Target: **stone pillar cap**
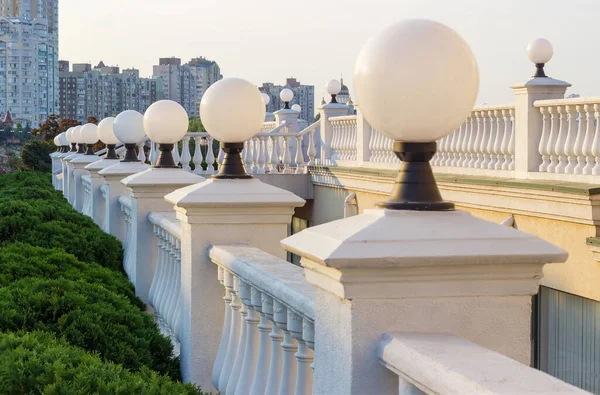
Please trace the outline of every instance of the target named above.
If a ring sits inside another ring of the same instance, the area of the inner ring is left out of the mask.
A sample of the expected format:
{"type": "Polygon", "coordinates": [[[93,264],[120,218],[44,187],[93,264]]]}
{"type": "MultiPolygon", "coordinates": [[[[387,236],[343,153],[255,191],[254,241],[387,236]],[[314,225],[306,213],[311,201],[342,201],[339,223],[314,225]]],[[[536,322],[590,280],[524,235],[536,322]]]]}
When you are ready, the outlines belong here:
{"type": "Polygon", "coordinates": [[[118,164],[120,161],[120,159],[109,159],[103,158],[84,167],[91,173],[98,173],[99,171],[111,166],[118,164]]]}
{"type": "Polygon", "coordinates": [[[70,153],[70,155],[68,155],[62,158],[62,160],[66,161],[70,161],[69,162],[74,159],[80,157],[78,156],[82,156],[85,154],[74,153],[70,153]]]}
{"type": "Polygon", "coordinates": [[[82,155],[70,161],[73,164],[87,165],[96,162],[100,159],[98,156],[94,155],[88,155],[82,154],[82,155]]]}
{"type": "Polygon", "coordinates": [[[107,167],[97,173],[103,176],[127,176],[144,171],[150,168],[150,165],[140,162],[123,162],[119,161],[117,164],[107,167]]]}
{"type": "Polygon", "coordinates": [[[129,188],[148,186],[158,187],[163,185],[171,187],[176,186],[186,186],[203,182],[205,178],[180,168],[150,168],[146,170],[129,176],[120,181],[129,188]]]}
{"type": "Polygon", "coordinates": [[[573,86],[569,83],[564,81],[551,78],[538,78],[540,77],[534,78],[533,77],[528,80],[524,82],[518,83],[509,87],[512,89],[517,89],[533,87],[558,87],[567,88],[573,86]]]}

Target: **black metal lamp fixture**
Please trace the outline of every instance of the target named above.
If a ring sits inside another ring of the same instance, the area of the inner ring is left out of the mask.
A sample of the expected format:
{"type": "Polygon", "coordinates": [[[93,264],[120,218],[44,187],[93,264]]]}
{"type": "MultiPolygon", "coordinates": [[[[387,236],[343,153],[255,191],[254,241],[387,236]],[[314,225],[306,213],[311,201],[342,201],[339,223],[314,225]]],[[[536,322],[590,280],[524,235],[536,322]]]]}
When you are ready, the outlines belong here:
{"type": "Polygon", "coordinates": [[[535,64],[536,70],[535,75],[534,73],[533,78],[548,78],[545,73],[544,68],[545,64],[549,62],[553,55],[553,48],[550,42],[543,38],[538,38],[530,43],[527,48],[527,53],[530,60],[535,64]]]}
{"type": "Polygon", "coordinates": [[[116,144],[107,144],[106,147],[107,149],[106,154],[104,159],[119,159],[117,154],[116,153],[116,144]]]}
{"type": "Polygon", "coordinates": [[[340,92],[342,87],[341,82],[335,79],[331,79],[326,85],[326,88],[327,92],[331,95],[331,99],[330,103],[334,104],[338,103],[337,98],[336,98],[339,93],[340,92]]]}
{"type": "Polygon", "coordinates": [[[174,158],[172,152],[176,144],[170,144],[158,143],[159,155],[156,164],[152,167],[159,168],[178,168],[177,164],[175,163],[174,158]]]}
{"type": "Polygon", "coordinates": [[[125,143],[124,145],[126,150],[124,159],[120,162],[142,162],[138,159],[136,151],[137,143],[125,143]]]}
{"type": "Polygon", "coordinates": [[[284,109],[290,109],[290,103],[292,100],[294,96],[294,94],[292,90],[288,88],[284,88],[280,93],[280,97],[281,99],[284,103],[284,109]]]}
{"type": "Polygon", "coordinates": [[[221,147],[224,152],[224,157],[218,173],[213,175],[212,178],[219,179],[251,179],[254,177],[247,173],[241,154],[244,148],[244,143],[236,142],[235,143],[229,142],[222,142],[221,147]]]}

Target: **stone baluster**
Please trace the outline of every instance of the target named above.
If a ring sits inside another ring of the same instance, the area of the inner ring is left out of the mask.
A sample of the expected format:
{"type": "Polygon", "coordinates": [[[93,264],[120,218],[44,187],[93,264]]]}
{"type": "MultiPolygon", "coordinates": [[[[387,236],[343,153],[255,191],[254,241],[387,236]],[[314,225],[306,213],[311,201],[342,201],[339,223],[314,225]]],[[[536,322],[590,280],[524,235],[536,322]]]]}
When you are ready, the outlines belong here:
{"type": "Polygon", "coordinates": [[[300,136],[296,136],[296,157],[295,155],[296,169],[295,174],[301,174],[305,172],[304,165],[304,157],[302,153],[302,142],[303,136],[298,135],[300,136]]]}
{"type": "Polygon", "coordinates": [[[148,298],[150,305],[154,306],[156,301],[155,297],[161,274],[163,265],[162,261],[162,257],[163,243],[160,237],[160,229],[157,225],[153,225],[153,230],[156,237],[157,247],[157,262],[153,280],[149,292],[148,298]]]}
{"type": "Polygon", "coordinates": [[[253,138],[249,140],[249,145],[253,146],[252,147],[252,167],[251,171],[255,174],[259,173],[258,159],[260,148],[260,143],[257,137],[255,135],[253,138]]]}
{"type": "Polygon", "coordinates": [[[237,384],[235,394],[240,395],[247,394],[252,385],[257,365],[260,338],[259,334],[258,325],[260,321],[260,313],[262,309],[262,299],[260,290],[251,286],[251,297],[246,305],[248,310],[247,316],[245,320],[247,325],[246,334],[246,342],[244,358],[240,372],[240,376],[237,384]]]}
{"type": "Polygon", "coordinates": [[[550,116],[547,107],[540,107],[540,111],[542,115],[542,133],[540,139],[539,148],[539,152],[542,158],[542,162],[539,167],[539,172],[546,172],[548,167],[550,163],[550,154],[548,151],[548,142],[550,135],[551,128],[550,125],[550,116]]]}
{"type": "Polygon", "coordinates": [[[478,158],[478,148],[480,144],[481,138],[481,128],[480,111],[473,111],[472,114],[475,117],[474,122],[474,136],[470,145],[472,144],[472,148],[470,148],[471,154],[471,158],[468,164],[468,168],[475,168],[478,158]]]}
{"type": "Polygon", "coordinates": [[[591,151],[594,158],[595,164],[591,172],[592,175],[600,175],[600,118],[599,105],[594,103],[594,116],[596,125],[594,137],[591,151]]]}
{"type": "Polygon", "coordinates": [[[509,170],[515,170],[515,165],[516,161],[515,156],[515,140],[516,136],[515,127],[515,112],[514,108],[509,110],[510,118],[510,132],[511,136],[509,141],[508,150],[509,148],[510,159],[509,170]]]}
{"type": "Polygon", "coordinates": [[[208,142],[207,149],[207,151],[205,161],[207,165],[207,168],[205,172],[207,174],[214,174],[215,172],[214,166],[215,162],[215,158],[214,154],[213,143],[214,139],[210,135],[206,137],[208,142]]]}
{"type": "Polygon", "coordinates": [[[137,144],[138,150],[138,152],[137,159],[144,163],[146,162],[146,156],[144,148],[145,144],[145,142],[143,141],[137,144]]]}
{"type": "Polygon", "coordinates": [[[190,140],[190,136],[184,136],[182,140],[182,145],[181,164],[183,169],[187,171],[191,171],[190,163],[191,159],[190,146],[189,148],[190,140]]]}
{"type": "Polygon", "coordinates": [[[482,160],[479,167],[482,169],[486,169],[491,159],[491,151],[490,142],[493,141],[494,137],[493,123],[491,117],[491,111],[482,111],[482,115],[484,126],[484,137],[481,144],[480,148],[482,152],[482,160]]]}
{"type": "Polygon", "coordinates": [[[239,293],[239,279],[235,276],[232,275],[233,279],[233,288],[231,292],[232,301],[230,305],[231,311],[231,323],[228,344],[222,368],[220,373],[218,385],[216,387],[221,394],[226,394],[229,380],[231,376],[238,351],[241,323],[242,316],[240,312],[242,305],[239,293]]]}
{"type": "Polygon", "coordinates": [[[149,155],[150,163],[151,165],[155,165],[158,156],[157,151],[157,145],[156,143],[151,141],[150,147],[150,151],[149,155]]]}
{"type": "Polygon", "coordinates": [[[270,161],[271,172],[274,173],[278,173],[278,169],[279,159],[277,152],[277,147],[279,139],[279,138],[275,136],[271,136],[271,139],[273,143],[273,145],[271,153],[269,163],[270,161]]]}
{"type": "Polygon", "coordinates": [[[502,170],[508,170],[510,162],[509,148],[508,148],[511,136],[509,116],[509,109],[504,109],[500,111],[502,117],[503,127],[503,136],[501,144],[499,161],[495,169],[502,170]]]}
{"type": "Polygon", "coordinates": [[[273,320],[273,299],[265,293],[261,293],[261,299],[260,322],[258,326],[260,340],[257,364],[255,373],[250,391],[250,395],[261,395],[265,394],[269,372],[271,353],[271,340],[268,336],[272,329],[271,321],[273,320]]]}
{"type": "Polygon", "coordinates": [[[456,159],[453,163],[452,166],[456,167],[460,167],[464,159],[466,151],[465,142],[467,138],[468,129],[467,120],[460,127],[460,131],[459,138],[457,146],[457,155],[456,159]]]}
{"type": "Polygon", "coordinates": [[[248,173],[252,173],[253,171],[253,155],[254,149],[252,139],[251,139],[245,142],[245,153],[244,158],[245,162],[245,166],[248,173]]]}
{"type": "Polygon", "coordinates": [[[177,306],[179,300],[181,284],[180,250],[181,249],[180,240],[171,235],[173,245],[172,252],[172,279],[169,285],[169,298],[165,312],[165,319],[171,331],[175,334],[175,321],[178,313],[177,306]]]}
{"type": "Polygon", "coordinates": [[[555,150],[555,146],[558,135],[559,128],[560,124],[559,119],[558,109],[554,107],[548,107],[548,111],[550,116],[550,132],[547,145],[546,151],[548,152],[550,162],[547,167],[546,171],[550,173],[554,173],[555,169],[558,164],[558,158],[557,154],[555,150]]]}
{"type": "Polygon", "coordinates": [[[586,162],[586,158],[583,152],[583,146],[585,138],[586,126],[587,121],[583,105],[576,105],[576,109],[578,116],[578,123],[576,137],[573,152],[577,159],[577,162],[573,170],[573,174],[582,174],[582,171],[585,166],[586,162]]]}
{"type": "Polygon", "coordinates": [[[225,294],[223,298],[225,304],[224,321],[217,355],[212,372],[212,382],[215,388],[219,388],[219,380],[222,373],[229,342],[232,320],[232,311],[231,307],[233,288],[233,275],[229,272],[222,268],[219,268],[218,276],[225,289],[225,294]]]}
{"type": "Polygon", "coordinates": [[[586,158],[586,164],[582,170],[582,174],[590,175],[594,165],[595,165],[595,162],[592,151],[592,147],[595,134],[594,115],[593,106],[586,104],[584,107],[586,114],[586,131],[584,141],[582,148],[583,154],[586,158]]]}
{"type": "Polygon", "coordinates": [[[351,151],[350,147],[351,141],[351,134],[349,129],[349,123],[346,119],[341,122],[342,129],[343,143],[342,155],[343,153],[343,160],[350,160],[351,156],[351,151]]]}
{"type": "Polygon", "coordinates": [[[564,173],[564,170],[567,164],[567,157],[564,150],[565,148],[565,143],[567,135],[567,115],[565,110],[565,106],[558,106],[557,111],[559,115],[559,128],[558,133],[554,147],[554,151],[557,158],[557,163],[554,169],[554,173],[564,173]]]}
{"type": "Polygon", "coordinates": [[[251,299],[251,293],[250,286],[242,279],[238,279],[239,296],[242,303],[240,311],[240,317],[241,315],[239,326],[240,326],[239,337],[237,343],[237,351],[233,365],[233,368],[226,388],[225,395],[231,395],[235,394],[236,389],[239,379],[245,355],[247,331],[247,327],[246,318],[248,314],[248,305],[251,299]]]}
{"type": "Polygon", "coordinates": [[[284,339],[284,335],[283,328],[287,329],[287,312],[285,306],[276,300],[273,300],[273,305],[272,330],[269,336],[271,340],[271,352],[270,365],[265,394],[278,394],[281,382],[283,361],[284,357],[283,352],[282,343],[284,339]]]}
{"type": "Polygon", "coordinates": [[[224,152],[221,145],[219,147],[219,154],[217,158],[217,162],[218,166],[217,167],[217,171],[219,170],[222,165],[224,157],[224,152]]]}
{"type": "Polygon", "coordinates": [[[298,348],[296,342],[293,338],[288,328],[288,322],[289,318],[288,309],[284,306],[276,302],[274,307],[276,324],[283,330],[283,342],[280,344],[283,351],[283,362],[281,368],[281,374],[278,395],[289,395],[293,394],[296,380],[296,375],[297,371],[296,362],[294,355],[298,348]]]}
{"type": "Polygon", "coordinates": [[[493,110],[493,116],[492,121],[495,132],[494,140],[492,144],[491,154],[492,156],[490,163],[488,166],[488,170],[500,169],[502,162],[503,158],[501,155],[502,140],[503,136],[503,131],[500,124],[500,110],[493,110]]]}
{"type": "Polygon", "coordinates": [[[448,136],[445,136],[439,140],[438,143],[438,149],[436,153],[436,157],[434,162],[433,165],[436,166],[442,166],[445,161],[446,155],[446,143],[448,139],[448,136]]]}
{"type": "Polygon", "coordinates": [[[201,143],[202,137],[200,136],[194,136],[194,153],[193,158],[191,158],[194,164],[194,169],[193,173],[195,174],[199,174],[203,173],[202,163],[203,159],[201,147],[201,143]]]}
{"type": "Polygon", "coordinates": [[[298,367],[295,391],[295,395],[307,395],[312,394],[313,380],[313,369],[312,365],[314,360],[314,324],[306,318],[302,318],[302,332],[298,341],[298,351],[295,355],[298,367]]]}
{"type": "Polygon", "coordinates": [[[178,341],[180,341],[181,332],[182,314],[183,314],[181,297],[182,293],[181,286],[181,271],[182,273],[181,262],[182,258],[181,253],[181,240],[177,239],[177,245],[175,261],[177,272],[176,276],[177,282],[176,288],[177,292],[177,295],[174,308],[174,316],[170,319],[172,319],[172,329],[174,334],[178,341]]]}
{"type": "Polygon", "coordinates": [[[471,158],[472,140],[474,139],[473,126],[473,117],[471,113],[465,122],[466,131],[462,149],[463,153],[462,159],[459,163],[459,167],[468,167],[468,164],[471,158]]]}
{"type": "Polygon", "coordinates": [[[160,316],[163,320],[165,319],[166,309],[168,303],[171,283],[173,278],[173,266],[174,247],[170,233],[164,232],[163,234],[165,238],[167,247],[166,250],[165,268],[163,284],[160,294],[159,293],[160,297],[158,301],[157,306],[155,306],[156,310],[160,316]]]}
{"type": "Polygon", "coordinates": [[[382,162],[382,152],[381,148],[383,143],[383,135],[375,129],[374,128],[373,133],[375,137],[374,146],[374,157],[373,161],[377,163],[378,163],[382,162]]]}
{"type": "Polygon", "coordinates": [[[567,163],[565,167],[563,172],[566,174],[574,174],[574,169],[577,163],[577,157],[575,154],[576,126],[576,107],[572,105],[565,106],[565,111],[567,115],[567,133],[565,141],[564,150],[565,154],[567,158],[567,163]]]}
{"type": "Polygon", "coordinates": [[[283,151],[283,164],[284,166],[282,174],[289,174],[291,173],[290,169],[291,157],[289,150],[289,141],[290,135],[286,135],[282,138],[284,138],[283,151]]]}
{"type": "Polygon", "coordinates": [[[179,165],[181,161],[180,151],[179,150],[179,146],[177,142],[174,146],[172,151],[173,159],[176,165],[179,165]]]}
{"type": "Polygon", "coordinates": [[[448,134],[447,153],[446,158],[444,164],[444,166],[451,166],[451,164],[453,160],[456,153],[457,130],[454,130],[449,136],[448,134]]]}
{"type": "MultiPolygon", "coordinates": [[[[307,167],[305,168],[305,172],[308,173],[308,167],[317,165],[316,164],[316,153],[317,155],[314,136],[315,132],[314,128],[313,130],[309,132],[309,143],[307,152],[309,160],[307,167]]],[[[371,134],[371,140],[372,138],[373,134],[372,136],[371,134]]]]}
{"type": "Polygon", "coordinates": [[[160,249],[158,250],[157,267],[155,271],[155,275],[153,279],[153,284],[156,279],[156,283],[152,305],[158,313],[161,298],[163,293],[165,289],[165,281],[167,269],[168,261],[167,263],[168,255],[168,244],[164,234],[166,233],[163,228],[158,228],[156,235],[159,241],[160,249]]]}
{"type": "Polygon", "coordinates": [[[265,167],[267,160],[267,154],[265,148],[266,143],[265,138],[265,136],[258,136],[257,139],[258,154],[257,161],[257,173],[261,174],[265,174],[266,170],[265,171],[265,167]]]}

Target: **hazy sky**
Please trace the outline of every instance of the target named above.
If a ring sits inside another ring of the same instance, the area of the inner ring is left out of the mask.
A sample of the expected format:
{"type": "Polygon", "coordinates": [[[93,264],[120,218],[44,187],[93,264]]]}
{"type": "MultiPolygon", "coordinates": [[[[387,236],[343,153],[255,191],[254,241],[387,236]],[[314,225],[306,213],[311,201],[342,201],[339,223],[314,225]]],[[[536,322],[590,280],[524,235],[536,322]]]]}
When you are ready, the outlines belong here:
{"type": "Polygon", "coordinates": [[[537,37],[545,37],[554,44],[554,57],[545,70],[549,76],[570,82],[573,86],[568,93],[578,93],[584,96],[600,96],[600,23],[600,0],[424,0],[172,0],[60,0],[60,58],[75,62],[90,62],[96,65],[100,59],[107,64],[139,68],[143,76],[150,76],[159,57],[179,56],[185,62],[195,56],[204,56],[218,62],[225,77],[239,77],[247,79],[258,85],[266,81],[282,84],[289,75],[298,78],[302,83],[315,85],[316,102],[320,102],[325,82],[343,75],[352,92],[352,71],[357,54],[366,40],[383,27],[399,19],[420,17],[437,20],[457,30],[472,47],[480,66],[481,86],[478,104],[505,104],[514,102],[510,84],[527,79],[535,70],[524,53],[528,42],[537,37]]]}

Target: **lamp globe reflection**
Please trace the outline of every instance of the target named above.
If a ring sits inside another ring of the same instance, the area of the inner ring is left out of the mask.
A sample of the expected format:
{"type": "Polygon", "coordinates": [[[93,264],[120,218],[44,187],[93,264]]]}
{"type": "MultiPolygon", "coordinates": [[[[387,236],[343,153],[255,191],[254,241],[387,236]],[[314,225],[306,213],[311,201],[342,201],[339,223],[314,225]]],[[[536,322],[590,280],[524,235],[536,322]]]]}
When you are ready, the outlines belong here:
{"type": "Polygon", "coordinates": [[[97,125],[90,123],[86,123],[82,128],[80,133],[82,137],[83,142],[87,145],[86,155],[94,155],[93,145],[98,141],[98,129],[97,125]]]}
{"type": "Polygon", "coordinates": [[[263,101],[266,107],[269,103],[270,103],[271,99],[269,95],[265,93],[261,93],[263,100],[263,101]]]}
{"type": "Polygon", "coordinates": [[[536,66],[536,72],[533,77],[536,78],[547,78],[544,69],[544,65],[550,61],[553,55],[553,48],[550,42],[546,39],[542,38],[538,38],[529,43],[527,49],[527,53],[528,57],[536,66]]]}
{"type": "Polygon", "coordinates": [[[389,200],[378,205],[383,208],[409,210],[452,210],[454,205],[442,199],[429,163],[437,148],[436,141],[459,127],[471,112],[478,94],[479,84],[479,73],[477,63],[469,46],[455,31],[437,22],[419,19],[401,21],[385,29],[368,41],[361,51],[355,64],[354,75],[355,92],[365,117],[374,128],[394,141],[394,151],[403,162],[395,187],[389,200]]]}
{"type": "Polygon", "coordinates": [[[264,120],[266,112],[264,103],[261,93],[252,83],[240,78],[225,78],[212,85],[203,96],[200,105],[200,116],[204,126],[210,135],[221,142],[225,155],[218,174],[212,176],[213,178],[222,179],[253,178],[246,173],[240,154],[243,148],[244,142],[252,138],[259,132],[264,120]]]}
{"type": "Polygon", "coordinates": [[[114,134],[121,142],[125,144],[126,150],[125,157],[122,162],[141,162],[139,161],[135,152],[135,148],[138,143],[143,140],[145,136],[144,123],[144,119],[143,115],[136,111],[132,110],[128,110],[119,114],[115,119],[113,125],[114,134]]]}
{"type": "Polygon", "coordinates": [[[98,136],[101,141],[107,146],[107,151],[105,159],[118,159],[115,149],[116,145],[119,141],[115,135],[113,127],[115,119],[114,117],[107,117],[102,120],[98,125],[98,136]]]}
{"type": "Polygon", "coordinates": [[[341,82],[335,79],[331,79],[326,85],[326,88],[327,92],[331,95],[331,99],[330,103],[338,103],[336,97],[339,92],[340,92],[342,87],[341,82]]]}
{"type": "Polygon", "coordinates": [[[161,100],[152,104],[147,110],[144,115],[144,126],[147,136],[153,141],[157,143],[160,154],[154,167],[159,168],[177,168],[172,153],[175,144],[179,142],[187,132],[189,124],[189,119],[186,110],[179,104],[170,100],[161,100]]]}
{"type": "Polygon", "coordinates": [[[288,88],[284,88],[280,93],[280,98],[284,103],[284,109],[290,109],[289,103],[290,103],[294,96],[294,94],[292,90],[288,88]]]}

